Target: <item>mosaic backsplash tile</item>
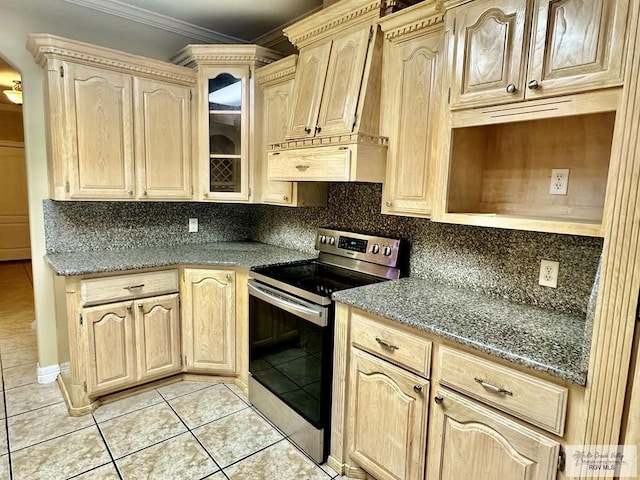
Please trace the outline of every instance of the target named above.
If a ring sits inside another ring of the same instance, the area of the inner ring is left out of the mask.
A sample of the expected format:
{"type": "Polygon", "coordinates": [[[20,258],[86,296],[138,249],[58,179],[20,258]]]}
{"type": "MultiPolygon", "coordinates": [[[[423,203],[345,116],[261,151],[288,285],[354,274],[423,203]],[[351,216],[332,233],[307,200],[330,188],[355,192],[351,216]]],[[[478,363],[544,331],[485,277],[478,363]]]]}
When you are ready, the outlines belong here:
{"type": "Polygon", "coordinates": [[[328,207],[298,208],[258,205],[191,203],[99,202],[59,202],[44,200],[47,250],[52,253],[208,242],[253,240],[310,253],[314,252],[315,230],[320,226],[367,232],[406,239],[410,246],[410,276],[431,279],[513,301],[585,315],[602,247],[603,239],[437,223],[424,219],[380,214],[382,186],[378,184],[337,183],[329,185],[328,207]],[[537,282],[541,258],[560,262],[558,289],[540,287],[537,282]],[[187,222],[190,217],[198,217],[200,232],[193,234],[187,233],[187,222]]]}

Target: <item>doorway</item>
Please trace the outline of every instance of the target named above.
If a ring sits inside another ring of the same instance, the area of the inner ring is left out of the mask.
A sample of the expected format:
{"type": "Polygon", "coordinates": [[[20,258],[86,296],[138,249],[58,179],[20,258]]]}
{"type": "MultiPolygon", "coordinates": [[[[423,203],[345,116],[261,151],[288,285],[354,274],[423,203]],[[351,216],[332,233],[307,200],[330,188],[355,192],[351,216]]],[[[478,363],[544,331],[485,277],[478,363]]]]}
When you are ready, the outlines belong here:
{"type": "Polygon", "coordinates": [[[24,141],[23,118],[21,100],[21,74],[11,67],[1,56],[0,58],[0,117],[0,261],[27,260],[31,258],[27,188],[27,180],[24,141]]]}

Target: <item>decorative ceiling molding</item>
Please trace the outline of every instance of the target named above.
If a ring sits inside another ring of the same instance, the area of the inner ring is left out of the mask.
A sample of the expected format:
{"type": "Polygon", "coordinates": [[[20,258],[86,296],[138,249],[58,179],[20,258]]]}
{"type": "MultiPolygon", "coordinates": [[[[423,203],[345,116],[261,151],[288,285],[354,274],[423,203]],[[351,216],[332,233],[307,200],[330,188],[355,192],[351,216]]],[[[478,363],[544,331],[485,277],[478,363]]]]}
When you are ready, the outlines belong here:
{"type": "Polygon", "coordinates": [[[245,40],[222,34],[209,29],[137,7],[131,6],[117,0],[62,0],[66,2],[88,8],[122,18],[194,39],[200,42],[211,43],[247,43],[245,40]]]}

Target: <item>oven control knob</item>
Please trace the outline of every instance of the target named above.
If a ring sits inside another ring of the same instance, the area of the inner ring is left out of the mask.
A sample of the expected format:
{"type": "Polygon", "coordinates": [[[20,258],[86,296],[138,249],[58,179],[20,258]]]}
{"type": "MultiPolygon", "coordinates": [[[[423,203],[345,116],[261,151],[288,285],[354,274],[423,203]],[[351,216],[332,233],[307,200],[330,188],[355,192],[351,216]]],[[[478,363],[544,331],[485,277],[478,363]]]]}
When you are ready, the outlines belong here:
{"type": "Polygon", "coordinates": [[[326,243],[327,239],[328,238],[324,235],[320,235],[319,238],[319,242],[323,244],[326,243]]]}
{"type": "Polygon", "coordinates": [[[329,237],[328,238],[328,243],[331,245],[335,245],[335,237],[331,236],[329,237]]]}
{"type": "Polygon", "coordinates": [[[376,254],[378,254],[380,250],[380,246],[377,244],[373,244],[371,249],[371,253],[376,254]]]}
{"type": "Polygon", "coordinates": [[[387,246],[386,245],[383,249],[383,255],[386,256],[391,256],[392,251],[391,247],[387,246]]]}

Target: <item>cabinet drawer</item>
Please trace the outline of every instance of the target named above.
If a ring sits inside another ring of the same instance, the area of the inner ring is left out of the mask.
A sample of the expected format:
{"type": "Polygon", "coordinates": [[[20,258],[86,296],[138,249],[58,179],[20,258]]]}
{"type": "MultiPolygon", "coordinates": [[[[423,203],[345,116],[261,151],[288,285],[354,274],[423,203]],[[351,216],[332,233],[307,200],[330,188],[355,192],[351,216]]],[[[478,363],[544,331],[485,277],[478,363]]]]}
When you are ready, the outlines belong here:
{"type": "Polygon", "coordinates": [[[383,324],[359,314],[355,313],[352,316],[351,336],[353,345],[363,350],[371,352],[378,356],[389,360],[396,365],[407,368],[429,379],[430,374],[431,342],[416,335],[413,335],[391,325],[383,324]]]}
{"type": "Polygon", "coordinates": [[[141,273],[82,280],[81,285],[81,299],[83,305],[91,305],[161,294],[174,292],[178,292],[178,270],[167,270],[165,271],[141,273]]]}
{"type": "Polygon", "coordinates": [[[564,430],[568,390],[564,388],[529,375],[484,360],[465,353],[442,347],[439,356],[439,368],[440,376],[439,383],[472,397],[548,431],[561,436],[564,430]]]}
{"type": "Polygon", "coordinates": [[[307,181],[350,181],[351,150],[347,147],[314,147],[316,148],[289,150],[268,153],[268,180],[307,181]]]}

